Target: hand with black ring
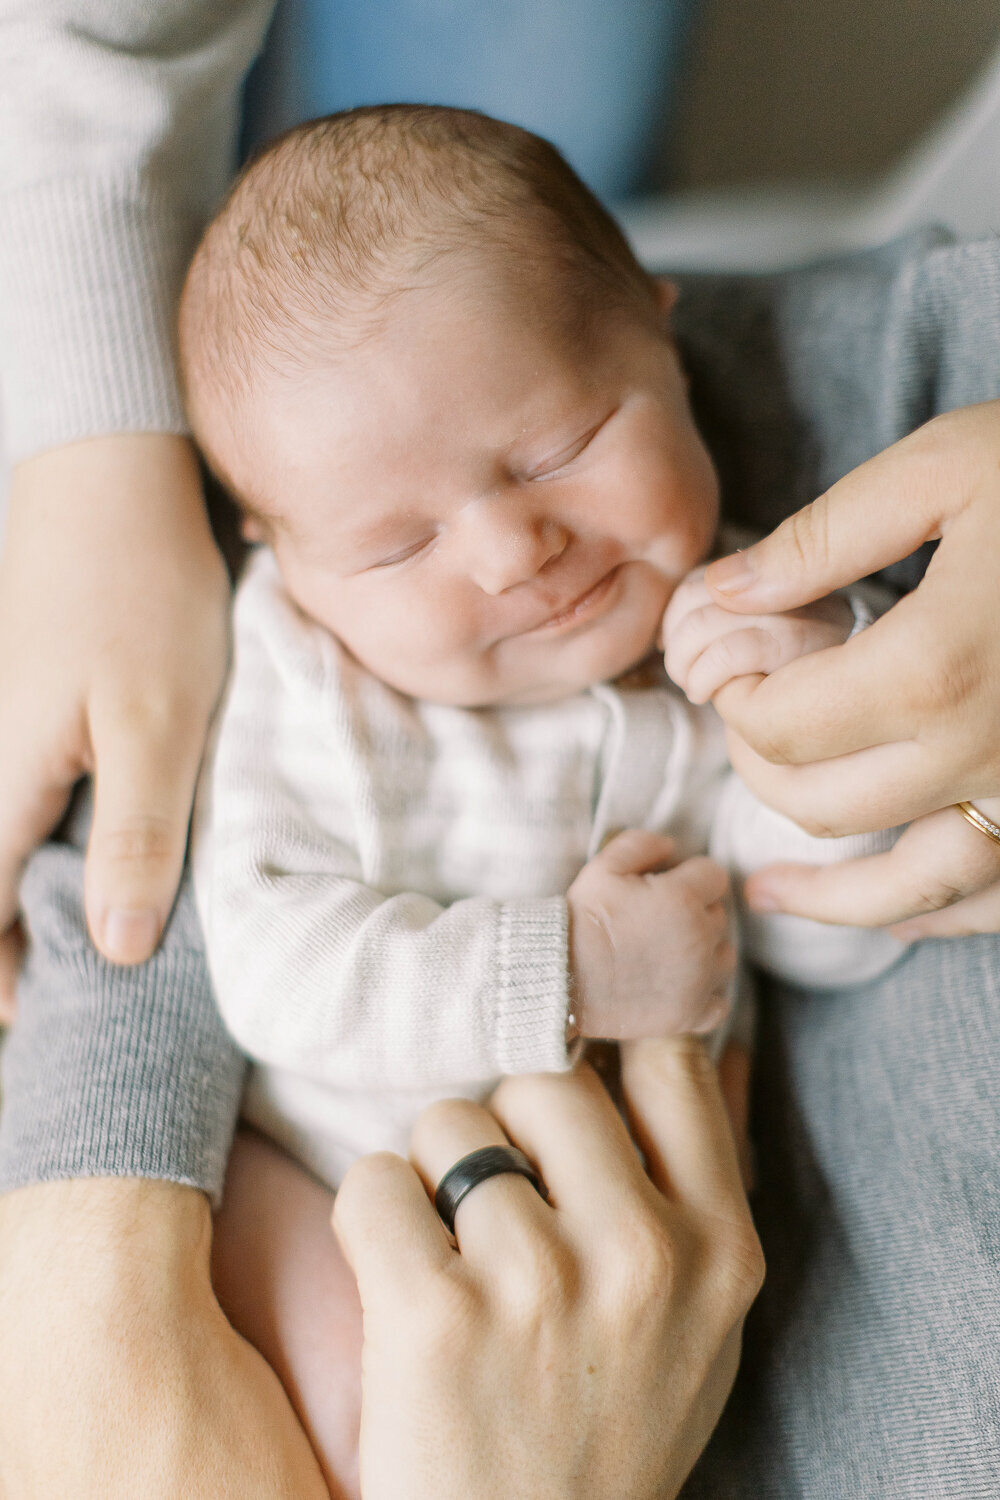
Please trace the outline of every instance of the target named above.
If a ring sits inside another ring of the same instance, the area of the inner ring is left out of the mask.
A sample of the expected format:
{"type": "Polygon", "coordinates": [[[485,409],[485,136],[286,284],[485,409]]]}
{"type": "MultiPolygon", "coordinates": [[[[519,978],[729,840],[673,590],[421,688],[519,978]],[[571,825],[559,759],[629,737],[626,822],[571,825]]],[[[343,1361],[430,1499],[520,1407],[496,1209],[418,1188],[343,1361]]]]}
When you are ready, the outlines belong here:
{"type": "Polygon", "coordinates": [[[412,1166],[386,1153],[361,1160],[349,1172],[335,1200],[334,1227],[358,1279],[364,1315],[361,1475],[364,1500],[493,1500],[498,1494],[547,1496],[547,1500],[661,1500],[676,1495],[718,1419],[736,1372],[744,1317],[761,1283],[763,1267],[716,1071],[696,1039],[628,1043],[622,1050],[624,1096],[646,1169],[609,1098],[592,1071],[506,1079],[486,1110],[463,1100],[432,1106],[418,1122],[411,1144],[412,1166]],[[545,1184],[548,1202],[519,1171],[490,1176],[461,1198],[452,1239],[431,1204],[436,1185],[460,1158],[483,1147],[511,1145],[524,1152],[545,1184]]]}

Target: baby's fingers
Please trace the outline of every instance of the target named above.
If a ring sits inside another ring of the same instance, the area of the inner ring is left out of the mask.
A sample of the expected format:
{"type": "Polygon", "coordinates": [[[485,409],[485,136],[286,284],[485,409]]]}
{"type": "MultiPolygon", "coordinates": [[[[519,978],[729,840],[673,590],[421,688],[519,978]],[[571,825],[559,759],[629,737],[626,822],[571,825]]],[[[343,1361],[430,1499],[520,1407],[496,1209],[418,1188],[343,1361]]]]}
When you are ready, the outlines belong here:
{"type": "Polygon", "coordinates": [[[849,606],[838,599],[837,610],[829,618],[794,614],[753,618],[738,626],[735,617],[729,615],[724,626],[692,656],[681,684],[691,702],[706,702],[734,678],[768,674],[801,657],[843,643],[850,629],[851,618],[849,606]]]}
{"type": "MultiPolygon", "coordinates": [[[[750,876],[744,894],[752,909],[782,911],[822,921],[869,927],[889,926],[951,905],[1000,881],[1000,846],[969,825],[954,808],[946,808],[916,820],[889,851],[821,868],[788,865],[768,867],[750,876]]],[[[917,936],[912,930],[905,934],[897,929],[895,936],[917,936]]]]}
{"type": "Polygon", "coordinates": [[[581,875],[589,871],[619,876],[638,875],[663,869],[673,863],[675,846],[669,837],[642,829],[630,829],[614,834],[588,863],[581,875]]]}
{"type": "Polygon", "coordinates": [[[672,898],[682,893],[693,915],[710,914],[714,926],[722,927],[725,923],[724,909],[720,905],[729,890],[729,877],[725,868],[713,859],[706,856],[694,856],[684,861],[673,869],[653,878],[663,882],[665,889],[669,888],[672,898]]]}

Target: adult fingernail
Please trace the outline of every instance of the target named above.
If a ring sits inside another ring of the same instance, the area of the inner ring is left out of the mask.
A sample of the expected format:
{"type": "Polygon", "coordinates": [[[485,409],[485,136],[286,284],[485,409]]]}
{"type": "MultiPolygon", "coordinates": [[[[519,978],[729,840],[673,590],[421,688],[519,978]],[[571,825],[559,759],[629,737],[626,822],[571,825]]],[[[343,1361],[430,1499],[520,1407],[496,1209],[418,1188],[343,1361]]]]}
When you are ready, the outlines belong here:
{"type": "Polygon", "coordinates": [[[706,582],[714,589],[725,594],[735,594],[747,588],[754,580],[755,575],[748,559],[749,553],[738,552],[710,564],[705,574],[706,582]]]}
{"type": "Polygon", "coordinates": [[[160,926],[156,911],[145,909],[139,910],[113,909],[108,912],[104,926],[104,941],[106,954],[115,961],[121,963],[132,963],[142,961],[151,954],[159,938],[160,926]]]}

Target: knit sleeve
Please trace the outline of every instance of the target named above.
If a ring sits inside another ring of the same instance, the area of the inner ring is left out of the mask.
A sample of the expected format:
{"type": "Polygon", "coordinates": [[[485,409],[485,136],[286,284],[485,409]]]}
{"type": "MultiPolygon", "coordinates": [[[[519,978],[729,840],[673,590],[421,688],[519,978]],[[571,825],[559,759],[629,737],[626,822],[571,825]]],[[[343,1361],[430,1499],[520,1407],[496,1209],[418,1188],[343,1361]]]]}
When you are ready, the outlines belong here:
{"type": "Polygon", "coordinates": [[[245,1063],[226,1034],[212,999],[189,883],[184,883],[163,940],[150,961],[130,968],[107,963],[90,943],[83,910],[83,818],[66,841],[47,844],[31,858],[22,884],[21,905],[30,945],[18,989],[18,1014],[2,1051],[3,1110],[0,1114],[0,1191],[51,1180],[103,1176],[159,1178],[202,1189],[218,1202],[241,1093],[245,1063]]]}
{"type": "Polygon", "coordinates": [[[235,159],[240,85],[265,29],[274,0],[160,0],[0,0],[0,363],[7,448],[13,459],[76,439],[117,431],[185,431],[173,359],[173,327],[180,284],[197,235],[224,189],[235,159]]]}

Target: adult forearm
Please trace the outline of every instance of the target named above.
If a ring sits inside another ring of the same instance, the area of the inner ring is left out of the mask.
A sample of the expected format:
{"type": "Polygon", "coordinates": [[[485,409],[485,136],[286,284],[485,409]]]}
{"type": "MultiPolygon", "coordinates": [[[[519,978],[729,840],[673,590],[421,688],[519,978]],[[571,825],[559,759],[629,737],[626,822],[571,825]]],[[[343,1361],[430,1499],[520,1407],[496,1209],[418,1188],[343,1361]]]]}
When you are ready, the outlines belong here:
{"type": "Polygon", "coordinates": [[[208,1268],[211,1227],[207,1200],[197,1191],[165,1183],[122,1181],[51,1182],[0,1198],[0,1491],[11,1496],[67,1494],[78,1500],[113,1500],[141,1494],[145,1500],[239,1500],[251,1494],[264,1500],[322,1500],[326,1495],[313,1455],[271,1370],[228,1326],[212,1296],[208,1268]]]}

